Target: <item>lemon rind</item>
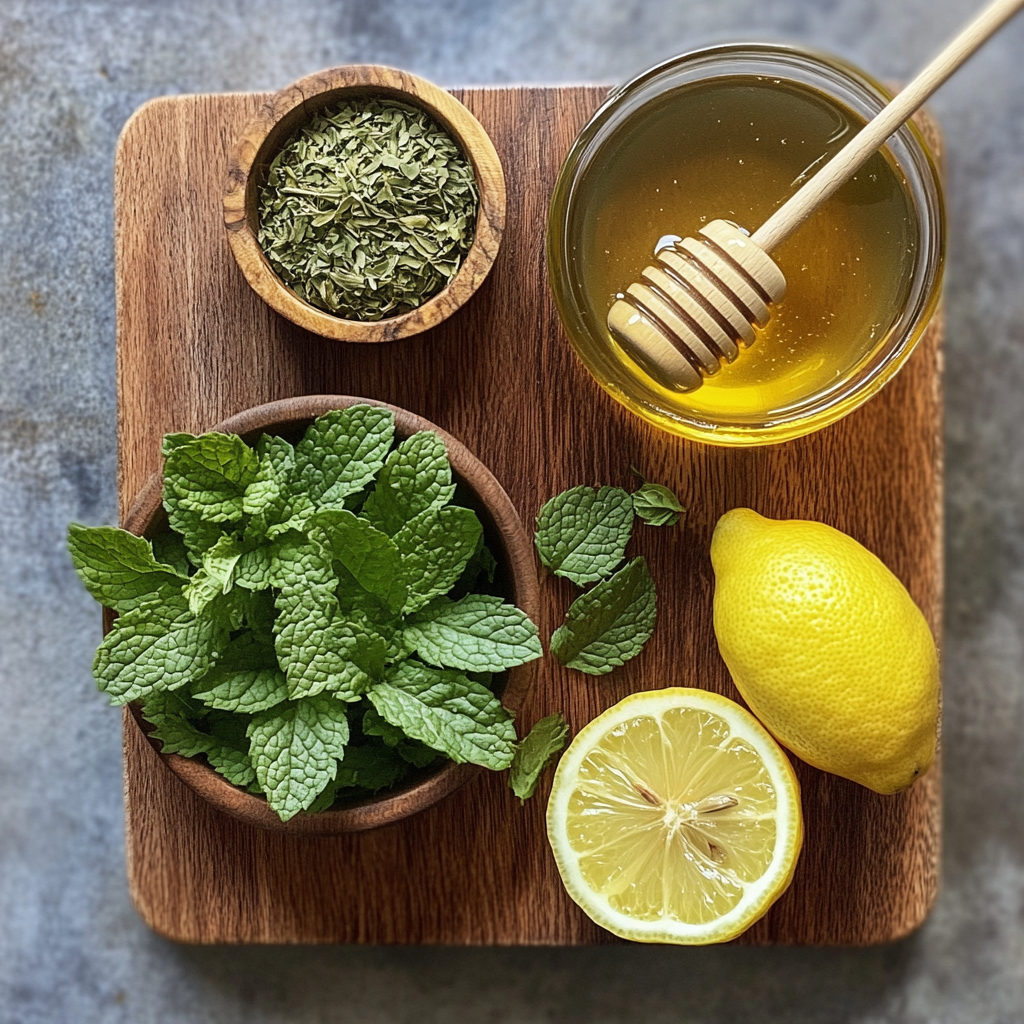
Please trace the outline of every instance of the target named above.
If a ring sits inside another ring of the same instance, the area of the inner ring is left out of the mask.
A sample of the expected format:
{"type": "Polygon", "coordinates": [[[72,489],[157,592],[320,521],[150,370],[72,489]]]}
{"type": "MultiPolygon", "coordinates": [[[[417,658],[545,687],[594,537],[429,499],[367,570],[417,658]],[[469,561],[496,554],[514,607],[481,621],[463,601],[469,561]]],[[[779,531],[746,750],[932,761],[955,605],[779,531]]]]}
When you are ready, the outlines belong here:
{"type": "Polygon", "coordinates": [[[639,942],[679,944],[706,944],[729,941],[739,935],[765,914],[791,883],[804,837],[798,780],[786,756],[771,735],[748,711],[729,699],[707,690],[676,687],[632,694],[588,723],[578,734],[557,767],[547,811],[547,830],[552,852],[567,892],[594,922],[619,937],[639,942]],[[576,856],[563,853],[571,849],[564,827],[573,788],[571,781],[599,739],[621,722],[636,714],[658,716],[679,706],[702,709],[724,718],[732,735],[751,743],[761,754],[779,798],[776,819],[776,842],[769,871],[745,888],[744,896],[732,910],[709,924],[694,925],[663,918],[656,921],[639,921],[616,910],[584,881],[576,856]]]}

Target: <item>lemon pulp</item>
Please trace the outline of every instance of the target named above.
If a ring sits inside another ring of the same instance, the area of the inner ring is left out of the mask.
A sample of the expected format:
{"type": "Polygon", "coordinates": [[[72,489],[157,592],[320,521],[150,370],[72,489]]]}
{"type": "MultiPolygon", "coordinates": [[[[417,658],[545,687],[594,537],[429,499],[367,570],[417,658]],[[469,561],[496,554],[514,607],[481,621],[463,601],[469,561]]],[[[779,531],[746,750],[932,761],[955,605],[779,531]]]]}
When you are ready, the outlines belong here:
{"type": "Polygon", "coordinates": [[[789,884],[802,838],[798,787],[785,755],[752,716],[733,702],[704,691],[677,688],[636,694],[619,703],[581,731],[560,763],[549,805],[549,837],[568,892],[597,923],[621,936],[645,941],[706,943],[733,937],[760,917],[789,884]]]}

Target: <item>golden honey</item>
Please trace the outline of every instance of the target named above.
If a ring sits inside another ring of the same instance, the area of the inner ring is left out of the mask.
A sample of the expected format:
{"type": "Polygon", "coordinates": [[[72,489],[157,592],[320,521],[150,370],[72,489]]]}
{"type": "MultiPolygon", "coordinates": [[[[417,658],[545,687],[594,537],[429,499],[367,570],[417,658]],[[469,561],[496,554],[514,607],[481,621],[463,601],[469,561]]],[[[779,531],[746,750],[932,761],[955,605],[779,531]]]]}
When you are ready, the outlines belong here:
{"type": "Polygon", "coordinates": [[[904,359],[923,329],[937,293],[937,278],[926,297],[912,295],[924,256],[941,265],[941,251],[922,253],[923,243],[934,249],[935,240],[922,230],[921,216],[929,214],[891,152],[881,151],[772,254],[787,279],[788,291],[753,344],[691,394],[664,387],[630,359],[608,332],[604,322],[611,304],[641,273],[665,235],[695,236],[704,223],[722,217],[754,231],[865,123],[865,116],[811,83],[762,74],[725,74],[686,82],[653,95],[616,123],[575,167],[570,188],[560,180],[552,210],[554,238],[549,238],[552,281],[573,344],[599,382],[625,405],[668,430],[721,443],[763,443],[806,432],[848,411],[851,387],[877,384],[877,366],[904,359]],[[908,333],[908,305],[921,307],[908,333]]]}

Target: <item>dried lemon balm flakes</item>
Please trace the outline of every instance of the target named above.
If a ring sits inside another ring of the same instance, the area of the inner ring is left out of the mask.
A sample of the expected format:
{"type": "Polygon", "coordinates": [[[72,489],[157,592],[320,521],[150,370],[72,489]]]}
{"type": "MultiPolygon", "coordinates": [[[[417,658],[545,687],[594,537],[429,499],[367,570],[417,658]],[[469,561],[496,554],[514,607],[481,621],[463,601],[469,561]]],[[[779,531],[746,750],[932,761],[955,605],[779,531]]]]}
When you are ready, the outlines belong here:
{"type": "Polygon", "coordinates": [[[323,111],[295,132],[274,159],[259,193],[259,243],[276,273],[301,298],[316,307],[346,319],[372,322],[413,310],[446,286],[456,275],[474,240],[479,195],[471,164],[447,131],[419,108],[390,99],[363,98],[323,111]]]}
{"type": "Polygon", "coordinates": [[[631,695],[593,721],[576,737],[558,767],[548,809],[548,834],[566,890],[596,923],[622,937],[639,941],[696,944],[727,941],[760,918],[791,882],[803,836],[798,784],[785,754],[749,712],[725,698],[702,690],[674,688],[631,695]]]}

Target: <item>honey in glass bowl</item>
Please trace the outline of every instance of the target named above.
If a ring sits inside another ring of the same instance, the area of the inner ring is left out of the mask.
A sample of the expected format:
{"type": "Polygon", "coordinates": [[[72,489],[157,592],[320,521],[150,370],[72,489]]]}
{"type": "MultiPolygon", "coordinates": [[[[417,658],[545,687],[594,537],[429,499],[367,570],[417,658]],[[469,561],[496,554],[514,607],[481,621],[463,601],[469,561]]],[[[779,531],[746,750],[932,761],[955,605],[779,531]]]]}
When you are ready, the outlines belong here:
{"type": "Polygon", "coordinates": [[[832,422],[873,395],[906,360],[923,331],[938,298],[942,261],[942,206],[934,163],[916,128],[906,128],[771,254],[787,278],[788,291],[753,344],[693,392],[681,392],[650,367],[637,364],[609,333],[604,320],[611,305],[651,262],[656,248],[674,236],[696,236],[702,224],[721,217],[754,231],[890,98],[884,88],[842,62],[788,47],[726,46],[689,54],[652,70],[612,95],[584,129],[564,164],[553,198],[548,237],[549,275],[573,347],[603,387],[629,408],[660,427],[694,439],[724,444],[764,444],[799,436],[832,422]]]}

